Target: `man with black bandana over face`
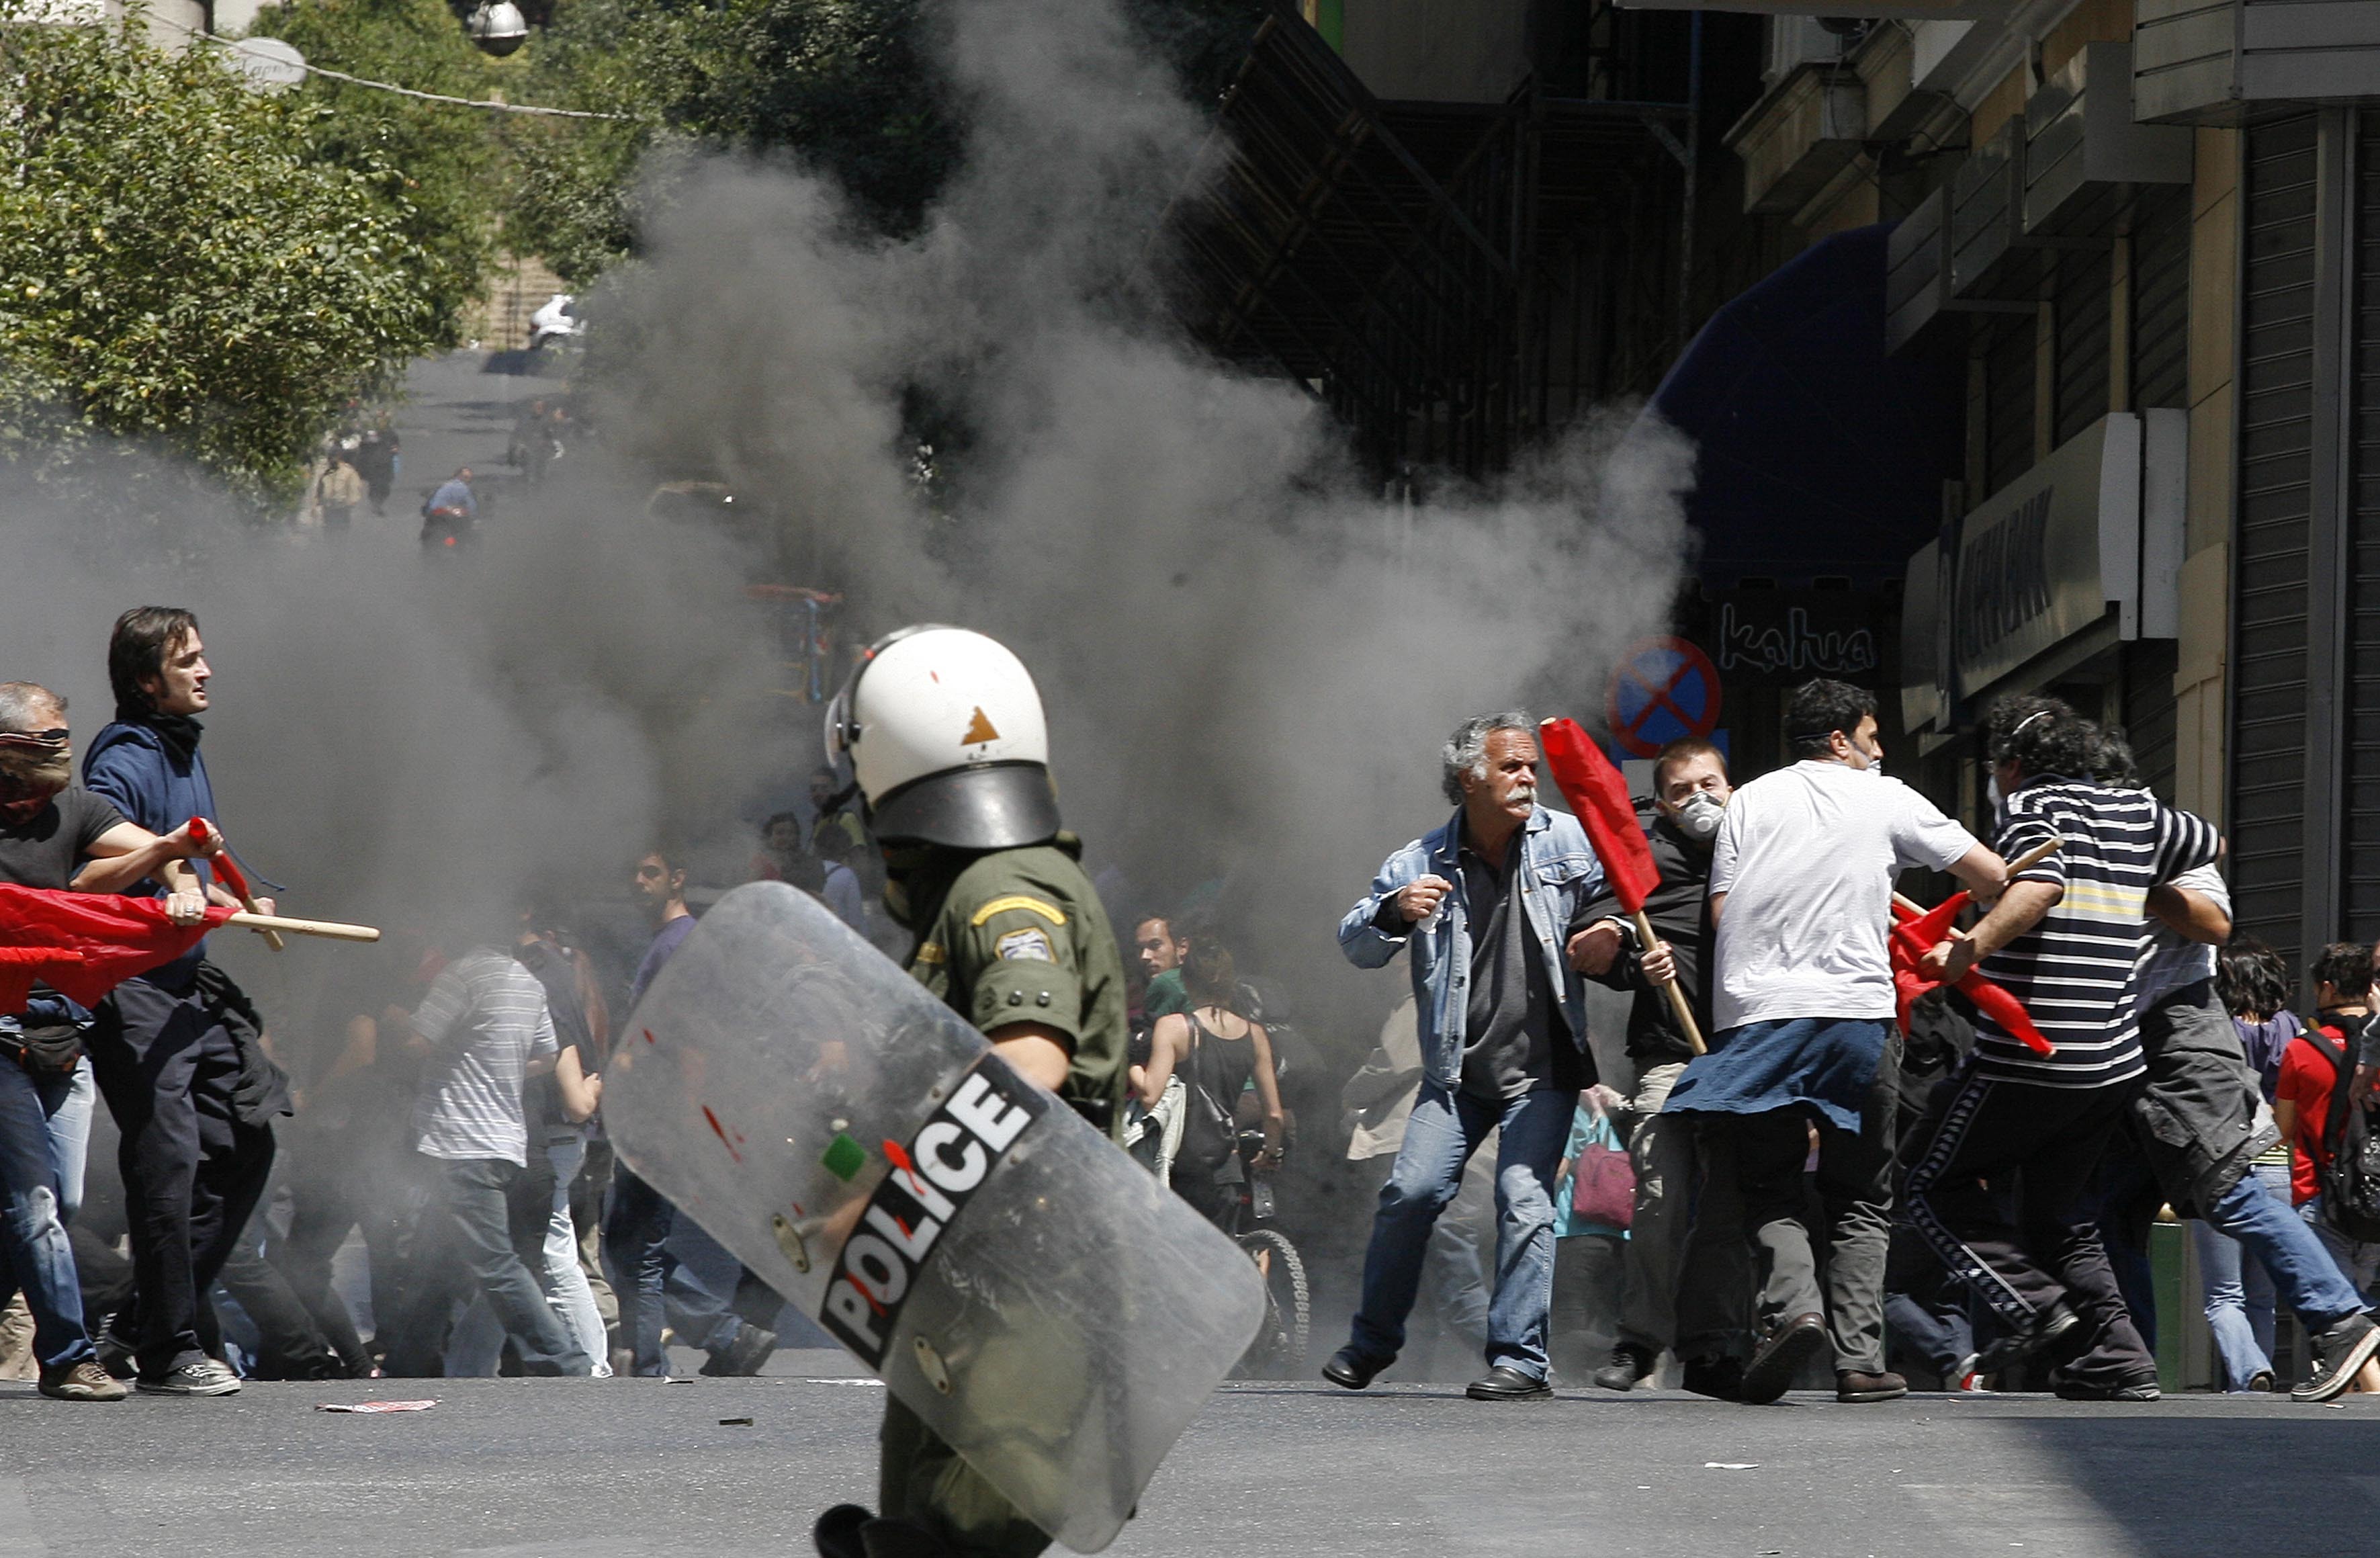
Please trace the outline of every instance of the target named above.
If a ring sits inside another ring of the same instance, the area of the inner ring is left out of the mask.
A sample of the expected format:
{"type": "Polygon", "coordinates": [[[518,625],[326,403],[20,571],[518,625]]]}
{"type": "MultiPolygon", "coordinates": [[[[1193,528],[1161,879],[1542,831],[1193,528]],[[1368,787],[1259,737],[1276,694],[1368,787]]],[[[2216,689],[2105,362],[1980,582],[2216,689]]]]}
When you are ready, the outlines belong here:
{"type": "MultiPolygon", "coordinates": [[[[830,712],[830,743],[852,755],[872,834],[884,845],[887,909],[917,937],[907,966],[920,983],[981,1030],[1002,1059],[1114,1138],[1120,1132],[1129,1038],[1121,954],[1097,894],[1079,863],[1081,842],[1060,831],[1039,697],[1021,662],[995,641],[962,629],[926,627],[898,633],[874,646],[830,712]]],[[[880,1512],[842,1504],[820,1515],[813,1540],[825,1558],[1033,1558],[1050,1540],[896,1398],[890,1400],[881,1436],[880,1512]]]]}
{"type": "MultiPolygon", "coordinates": [[[[37,984],[25,1010],[0,1016],[0,1197],[7,1205],[0,1224],[0,1304],[21,1288],[33,1316],[42,1394],[70,1401],[118,1400],[128,1393],[96,1363],[66,1227],[79,1207],[93,1091],[92,1067],[81,1052],[91,1016],[48,987],[37,984]]],[[[43,890],[114,891],[149,876],[169,887],[169,912],[183,924],[203,916],[204,904],[186,858],[201,851],[182,829],[162,839],[126,821],[107,800],[71,785],[72,762],[65,700],[34,683],[0,683],[0,882],[43,890]]]]}
{"type": "MultiPolygon", "coordinates": [[[[253,1008],[219,968],[206,961],[203,941],[183,956],[118,986],[100,1007],[91,1051],[100,1088],[121,1131],[120,1158],[135,1272],[136,1296],[113,1320],[103,1356],[113,1370],[138,1371],[136,1388],[151,1394],[220,1395],[238,1391],[239,1380],[204,1347],[202,1305],[263,1189],[274,1151],[270,1117],[287,1111],[285,1080],[262,1050],[253,1008]]],[[[153,833],[218,815],[200,744],[212,673],[194,615],[176,608],[140,607],[119,617],[110,639],[109,674],[117,706],[115,720],[100,732],[83,761],[86,785],[153,833]]],[[[204,890],[218,904],[237,907],[238,899],[210,881],[204,890]]]]}

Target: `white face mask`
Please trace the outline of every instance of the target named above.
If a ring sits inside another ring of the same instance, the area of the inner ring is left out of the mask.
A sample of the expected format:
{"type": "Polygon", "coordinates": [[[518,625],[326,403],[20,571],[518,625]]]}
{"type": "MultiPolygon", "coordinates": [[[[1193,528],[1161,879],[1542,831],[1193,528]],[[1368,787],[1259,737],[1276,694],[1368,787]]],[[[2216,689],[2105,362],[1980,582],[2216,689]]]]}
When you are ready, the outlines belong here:
{"type": "Polygon", "coordinates": [[[1985,796],[1987,806],[1994,816],[1998,817],[2004,804],[2004,798],[1996,772],[1988,775],[1985,796]]]}
{"type": "Polygon", "coordinates": [[[1679,803],[1672,818],[1676,824],[1688,837],[1697,841],[1706,841],[1715,835],[1723,820],[1725,802],[1707,791],[1694,791],[1679,803]]]}

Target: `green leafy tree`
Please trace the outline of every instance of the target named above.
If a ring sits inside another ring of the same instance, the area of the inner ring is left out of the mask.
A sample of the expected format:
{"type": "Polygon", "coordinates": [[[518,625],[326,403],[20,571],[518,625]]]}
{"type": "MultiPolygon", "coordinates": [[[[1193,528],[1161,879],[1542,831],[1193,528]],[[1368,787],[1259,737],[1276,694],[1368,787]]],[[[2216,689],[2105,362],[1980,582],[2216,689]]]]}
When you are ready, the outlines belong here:
{"type": "Polygon", "coordinates": [[[12,89],[0,128],[0,457],[64,478],[114,450],[160,447],[193,459],[261,510],[296,494],[310,451],[353,397],[387,386],[405,361],[436,344],[440,316],[418,281],[433,262],[409,231],[415,222],[400,175],[368,156],[354,165],[326,164],[313,153],[322,109],[302,98],[253,94],[212,50],[168,53],[140,41],[140,29],[0,26],[0,76],[12,89]]]}
{"type": "MultiPolygon", "coordinates": [[[[439,317],[442,345],[456,342],[466,309],[482,294],[498,250],[507,168],[499,115],[426,102],[314,75],[298,91],[302,99],[330,111],[310,120],[315,156],[358,172],[393,168],[401,177],[399,210],[408,237],[427,258],[416,281],[439,317]]],[[[262,11],[251,31],[289,41],[310,63],[369,79],[455,97],[481,100],[507,90],[516,96],[527,73],[526,60],[491,60],[474,46],[443,0],[298,0],[262,11]]]]}

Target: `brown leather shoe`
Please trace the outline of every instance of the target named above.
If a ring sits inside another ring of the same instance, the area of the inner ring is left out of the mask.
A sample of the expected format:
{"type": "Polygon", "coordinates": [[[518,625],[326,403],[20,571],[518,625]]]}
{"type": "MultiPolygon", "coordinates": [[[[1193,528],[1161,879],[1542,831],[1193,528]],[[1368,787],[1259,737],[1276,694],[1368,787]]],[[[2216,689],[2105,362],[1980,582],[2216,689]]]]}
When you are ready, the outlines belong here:
{"type": "Polygon", "coordinates": [[[92,1359],[86,1358],[70,1365],[42,1369],[38,1389],[42,1395],[58,1400],[90,1402],[120,1401],[128,1396],[128,1387],[92,1359]]]}
{"type": "Polygon", "coordinates": [[[1740,1400],[1746,1404],[1762,1405],[1775,1402],[1787,1392],[1805,1363],[1828,1344],[1824,1317],[1814,1312],[1795,1316],[1783,1322],[1773,1333],[1764,1340],[1744,1369],[1740,1400]]]}
{"type": "Polygon", "coordinates": [[[1901,1398],[1908,1394],[1908,1384],[1903,1377],[1894,1372],[1871,1373],[1854,1370],[1838,1370],[1838,1401],[1846,1404],[1862,1404],[1884,1402],[1901,1398]]]}

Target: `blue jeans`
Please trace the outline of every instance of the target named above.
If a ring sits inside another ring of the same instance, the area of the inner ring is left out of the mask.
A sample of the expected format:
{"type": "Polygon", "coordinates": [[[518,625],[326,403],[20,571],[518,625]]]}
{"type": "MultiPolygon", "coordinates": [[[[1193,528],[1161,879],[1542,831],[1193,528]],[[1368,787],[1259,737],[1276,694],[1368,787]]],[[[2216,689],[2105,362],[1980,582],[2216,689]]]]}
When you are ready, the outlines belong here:
{"type": "MultiPolygon", "coordinates": [[[[2204,1311],[2223,1369],[2227,1390],[2244,1394],[2259,1373],[2271,1373],[2275,1340],[2276,1288],[2261,1260],[2244,1251],[2237,1241],[2202,1221],[2192,1220],[2190,1228],[2199,1259],[2204,1311]]],[[[2289,1170],[2286,1164],[2252,1166],[2247,1178],[2260,1181],[2266,1194],[2286,1207],[2289,1198],[2289,1170]]]]}
{"type": "Polygon", "coordinates": [[[1553,1190],[1555,1175],[1576,1105],[1575,1094],[1542,1089],[1500,1104],[1425,1082],[1415,1103],[1394,1169],[1382,1191],[1366,1255],[1360,1306],[1352,1324],[1349,1347],[1367,1363],[1382,1369],[1401,1352],[1434,1223],[1457,1194],[1467,1161],[1490,1131],[1501,1128],[1495,1181],[1499,1233],[1494,1287],[1488,1316],[1487,1363],[1543,1380],[1548,1372],[1547,1333],[1555,1258],[1553,1190]]]}
{"type": "Polygon", "coordinates": [[[619,1307],[621,1338],[633,1353],[632,1373],[644,1377],[666,1376],[669,1361],[661,1341],[665,1323],[689,1345],[711,1352],[734,1341],[742,1325],[724,1300],[697,1282],[671,1246],[681,1229],[675,1207],[620,1162],[616,1167],[604,1220],[602,1259],[619,1307]]]}
{"type": "Polygon", "coordinates": [[[2321,1215],[2322,1199],[2318,1196],[2297,1208],[2300,1216],[2322,1244],[2344,1279],[2353,1284],[2360,1294],[2371,1295],[2380,1275],[2380,1243],[2356,1240],[2332,1227],[2321,1215]]]}
{"type": "Polygon", "coordinates": [[[51,1369],[71,1364],[93,1354],[84,1320],[79,1280],[65,1226],[80,1203],[86,1147],[95,1091],[90,1062],[85,1059],[69,1077],[37,1077],[11,1062],[0,1059],[0,1185],[6,1196],[6,1218],[0,1218],[0,1308],[21,1287],[35,1322],[34,1352],[41,1364],[51,1369]]]}
{"type": "Polygon", "coordinates": [[[2242,1252],[2256,1259],[2270,1275],[2277,1297],[2292,1308],[2310,1331],[2318,1332],[2365,1308],[2362,1296],[2340,1272],[2325,1247],[2296,1211],[2252,1172],[2244,1175],[2211,1207],[2204,1209],[2210,1226],[2238,1241],[2242,1252]]]}

